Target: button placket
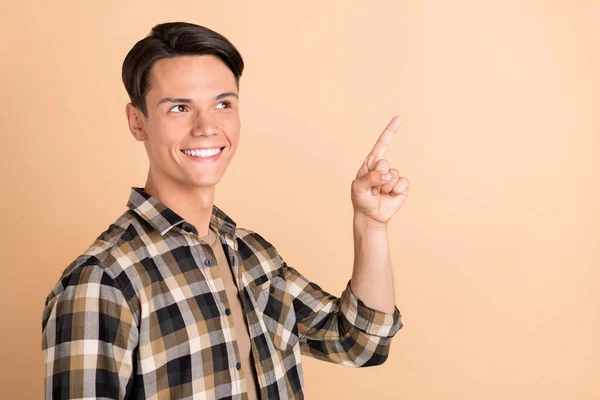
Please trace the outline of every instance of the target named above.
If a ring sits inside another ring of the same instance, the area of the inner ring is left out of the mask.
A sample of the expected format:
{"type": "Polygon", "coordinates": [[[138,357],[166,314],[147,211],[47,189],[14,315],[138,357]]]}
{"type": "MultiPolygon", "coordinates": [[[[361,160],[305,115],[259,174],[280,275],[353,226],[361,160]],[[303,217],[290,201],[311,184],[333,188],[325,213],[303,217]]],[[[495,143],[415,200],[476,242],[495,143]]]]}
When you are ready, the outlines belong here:
{"type": "Polygon", "coordinates": [[[209,287],[213,297],[216,306],[220,313],[225,313],[225,309],[229,307],[226,301],[226,296],[224,293],[225,299],[222,298],[214,283],[214,274],[216,270],[202,267],[203,265],[208,267],[215,265],[209,257],[211,257],[212,251],[208,245],[204,245],[198,241],[192,236],[190,239],[193,244],[190,249],[194,255],[194,258],[203,276],[206,283],[209,287]],[[204,260],[201,259],[205,256],[204,260]]]}

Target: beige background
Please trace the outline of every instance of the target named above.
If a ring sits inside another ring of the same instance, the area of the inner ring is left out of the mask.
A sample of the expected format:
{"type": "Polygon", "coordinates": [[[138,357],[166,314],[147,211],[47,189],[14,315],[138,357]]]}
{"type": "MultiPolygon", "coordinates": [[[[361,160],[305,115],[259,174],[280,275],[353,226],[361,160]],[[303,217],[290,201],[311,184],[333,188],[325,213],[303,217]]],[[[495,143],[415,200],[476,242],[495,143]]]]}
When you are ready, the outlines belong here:
{"type": "Polygon", "coordinates": [[[239,151],[217,190],[216,203],[241,225],[262,233],[291,264],[332,293],[340,293],[350,276],[353,258],[350,182],[376,139],[394,113],[402,116],[404,122],[385,156],[412,184],[409,198],[389,226],[398,306],[406,326],[395,337],[388,362],[379,368],[353,369],[304,358],[308,399],[600,399],[600,272],[599,224],[600,210],[599,35],[600,1],[411,1],[265,2],[207,2],[3,1],[1,16],[1,119],[2,239],[0,399],[42,398],[41,319],[44,299],[65,267],[123,212],[131,185],[144,185],[148,162],[143,146],[131,137],[125,119],[126,92],[121,83],[121,64],[129,48],[158,22],[182,20],[203,24],[226,35],[240,50],[247,65],[241,80],[242,133],[239,151]],[[302,251],[305,243],[320,243],[312,252],[302,251]]]}

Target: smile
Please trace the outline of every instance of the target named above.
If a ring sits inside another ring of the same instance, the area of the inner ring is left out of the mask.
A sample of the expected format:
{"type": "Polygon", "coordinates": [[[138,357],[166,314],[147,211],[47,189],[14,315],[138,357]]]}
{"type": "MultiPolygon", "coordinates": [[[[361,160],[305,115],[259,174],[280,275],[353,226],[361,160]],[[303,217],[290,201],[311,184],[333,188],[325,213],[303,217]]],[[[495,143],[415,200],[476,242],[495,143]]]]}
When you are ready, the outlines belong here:
{"type": "Polygon", "coordinates": [[[205,158],[214,156],[215,155],[221,152],[224,148],[225,147],[214,147],[216,148],[202,149],[189,149],[181,150],[184,154],[192,156],[205,158]]]}
{"type": "Polygon", "coordinates": [[[214,147],[216,148],[200,149],[191,149],[179,150],[184,154],[194,161],[207,163],[211,163],[217,161],[220,157],[225,147],[214,147]]]}

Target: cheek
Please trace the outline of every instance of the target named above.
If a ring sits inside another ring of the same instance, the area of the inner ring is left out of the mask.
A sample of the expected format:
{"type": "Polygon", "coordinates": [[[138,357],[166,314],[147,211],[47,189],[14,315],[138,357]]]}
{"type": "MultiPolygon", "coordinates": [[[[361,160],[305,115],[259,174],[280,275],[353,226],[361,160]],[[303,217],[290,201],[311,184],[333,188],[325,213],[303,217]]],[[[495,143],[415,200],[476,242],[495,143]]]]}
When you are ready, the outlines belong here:
{"type": "Polygon", "coordinates": [[[232,145],[236,144],[239,138],[241,126],[239,115],[236,115],[226,120],[224,124],[229,139],[232,143],[232,145]]]}
{"type": "Polygon", "coordinates": [[[182,135],[184,135],[187,131],[185,125],[182,125],[183,119],[176,121],[177,120],[169,121],[158,121],[154,126],[153,136],[155,148],[162,153],[170,153],[180,144],[183,139],[182,135]]]}

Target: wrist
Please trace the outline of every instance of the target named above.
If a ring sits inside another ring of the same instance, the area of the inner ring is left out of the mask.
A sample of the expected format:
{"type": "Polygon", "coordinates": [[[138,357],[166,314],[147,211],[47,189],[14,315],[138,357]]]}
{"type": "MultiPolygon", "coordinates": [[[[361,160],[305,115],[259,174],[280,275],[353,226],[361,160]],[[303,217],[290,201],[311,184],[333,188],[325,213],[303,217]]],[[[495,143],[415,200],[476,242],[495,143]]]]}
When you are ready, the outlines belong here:
{"type": "Polygon", "coordinates": [[[387,231],[387,223],[377,221],[373,219],[362,213],[355,212],[353,218],[353,224],[354,230],[367,231],[387,231]]]}

